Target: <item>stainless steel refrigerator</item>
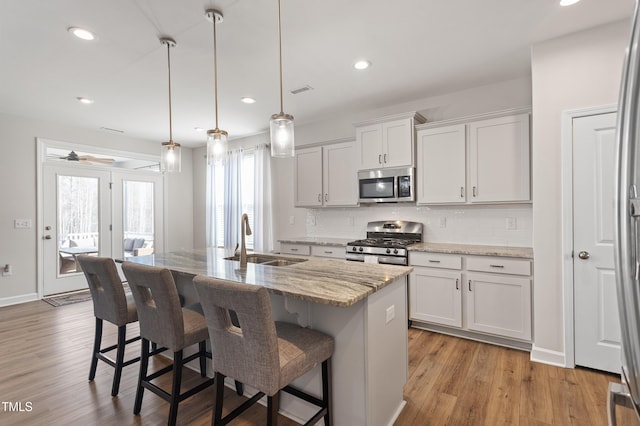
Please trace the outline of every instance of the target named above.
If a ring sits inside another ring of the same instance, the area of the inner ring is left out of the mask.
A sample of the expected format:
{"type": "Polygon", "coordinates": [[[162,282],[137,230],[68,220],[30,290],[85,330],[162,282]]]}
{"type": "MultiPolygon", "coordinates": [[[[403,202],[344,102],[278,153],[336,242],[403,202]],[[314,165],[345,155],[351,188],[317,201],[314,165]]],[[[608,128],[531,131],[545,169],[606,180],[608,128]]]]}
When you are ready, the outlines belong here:
{"type": "Polygon", "coordinates": [[[630,44],[627,49],[622,78],[618,110],[617,136],[616,191],[615,216],[615,257],[617,296],[622,338],[622,385],[609,383],[609,424],[615,425],[615,405],[620,404],[632,407],[640,419],[640,200],[639,196],[640,186],[640,31],[638,19],[638,0],[636,2],[632,24],[630,44]]]}

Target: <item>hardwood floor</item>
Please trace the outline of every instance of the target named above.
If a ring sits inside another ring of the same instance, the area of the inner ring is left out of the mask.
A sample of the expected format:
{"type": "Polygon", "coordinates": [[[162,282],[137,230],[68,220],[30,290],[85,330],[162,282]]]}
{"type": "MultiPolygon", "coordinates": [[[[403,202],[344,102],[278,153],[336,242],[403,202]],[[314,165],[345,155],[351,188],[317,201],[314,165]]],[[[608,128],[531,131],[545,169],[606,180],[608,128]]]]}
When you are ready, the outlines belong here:
{"type": "MultiPolygon", "coordinates": [[[[412,328],[409,333],[409,380],[405,388],[406,406],[395,425],[605,425],[607,382],[616,380],[615,376],[585,369],[565,369],[530,362],[528,353],[418,330],[412,328]]],[[[169,404],[149,392],[145,393],[140,417],[132,414],[138,368],[137,364],[124,368],[119,397],[110,398],[113,369],[99,362],[95,382],[87,381],[93,335],[94,317],[91,303],[80,303],[55,308],[41,301],[0,308],[0,425],[153,425],[166,424],[169,404]]],[[[178,424],[209,425],[214,395],[212,387],[180,404],[178,424]]],[[[266,408],[257,404],[235,421],[232,425],[261,425],[265,423],[266,408]]],[[[619,425],[638,425],[632,410],[620,407],[617,412],[619,425]]],[[[225,395],[225,413],[243,400],[230,390],[225,395]]],[[[116,343],[116,326],[105,324],[104,343],[116,343]]],[[[197,373],[185,370],[186,386],[200,379],[197,373]]],[[[127,349],[128,358],[135,356],[140,348],[137,343],[127,349]]],[[[285,426],[296,425],[290,419],[280,416],[279,424],[285,426]]],[[[160,360],[153,363],[153,369],[167,362],[160,360]]],[[[137,326],[132,326],[129,335],[137,334],[137,326]]]]}

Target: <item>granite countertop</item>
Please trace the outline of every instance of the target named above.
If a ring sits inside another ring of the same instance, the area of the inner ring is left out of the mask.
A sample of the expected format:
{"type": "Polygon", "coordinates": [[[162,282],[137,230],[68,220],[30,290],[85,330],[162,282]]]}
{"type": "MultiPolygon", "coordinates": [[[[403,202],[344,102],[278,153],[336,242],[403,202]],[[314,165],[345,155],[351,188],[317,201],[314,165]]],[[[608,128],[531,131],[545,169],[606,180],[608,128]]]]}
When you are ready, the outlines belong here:
{"type": "Polygon", "coordinates": [[[281,243],[304,244],[322,245],[333,246],[345,246],[349,242],[355,240],[355,238],[347,239],[343,238],[321,237],[293,237],[277,240],[281,243]]]}
{"type": "Polygon", "coordinates": [[[510,257],[533,259],[533,248],[523,247],[494,246],[486,245],[453,244],[451,243],[434,243],[424,242],[411,245],[408,248],[409,251],[417,251],[437,253],[443,253],[469,255],[482,255],[487,256],[510,257]]]}
{"type": "MultiPolygon", "coordinates": [[[[342,307],[349,307],[411,272],[411,267],[372,264],[316,257],[305,257],[306,261],[286,266],[272,266],[249,263],[244,271],[240,269],[238,261],[223,259],[234,254],[229,250],[210,248],[204,249],[182,250],[168,253],[126,258],[129,261],[168,268],[173,271],[194,275],[207,275],[215,278],[264,286],[272,293],[299,298],[308,301],[342,307]]],[[[281,258],[288,256],[272,256],[281,258]]]]}

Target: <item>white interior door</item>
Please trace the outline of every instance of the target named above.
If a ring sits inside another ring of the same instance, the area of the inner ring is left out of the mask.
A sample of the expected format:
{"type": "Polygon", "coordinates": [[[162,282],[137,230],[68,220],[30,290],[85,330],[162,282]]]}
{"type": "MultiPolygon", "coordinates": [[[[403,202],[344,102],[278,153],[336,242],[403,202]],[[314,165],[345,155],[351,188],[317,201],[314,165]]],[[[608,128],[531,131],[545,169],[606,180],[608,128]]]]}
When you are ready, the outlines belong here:
{"type": "Polygon", "coordinates": [[[76,261],[76,256],[80,254],[111,256],[111,243],[110,226],[111,220],[109,187],[110,175],[108,171],[88,167],[52,165],[43,165],[43,200],[41,232],[43,248],[43,290],[45,296],[87,288],[86,280],[76,261]]]}
{"type": "Polygon", "coordinates": [[[573,119],[573,181],[574,203],[573,209],[574,289],[575,364],[612,372],[620,372],[621,360],[620,344],[621,340],[616,294],[613,246],[614,228],[615,144],[616,113],[609,113],[573,119]]]}

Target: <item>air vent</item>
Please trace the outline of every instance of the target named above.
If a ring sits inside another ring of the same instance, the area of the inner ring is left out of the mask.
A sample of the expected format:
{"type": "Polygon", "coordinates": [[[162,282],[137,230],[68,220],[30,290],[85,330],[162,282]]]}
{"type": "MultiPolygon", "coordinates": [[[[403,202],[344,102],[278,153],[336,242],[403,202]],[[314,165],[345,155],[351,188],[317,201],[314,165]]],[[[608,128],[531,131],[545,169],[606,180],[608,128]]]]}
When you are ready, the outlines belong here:
{"type": "Polygon", "coordinates": [[[124,131],[122,130],[110,128],[105,127],[101,127],[100,130],[119,133],[124,133],[124,131]]]}
{"type": "Polygon", "coordinates": [[[302,93],[308,91],[313,90],[313,88],[311,86],[307,85],[302,87],[301,87],[291,90],[290,89],[290,93],[295,95],[296,94],[302,93]]]}

